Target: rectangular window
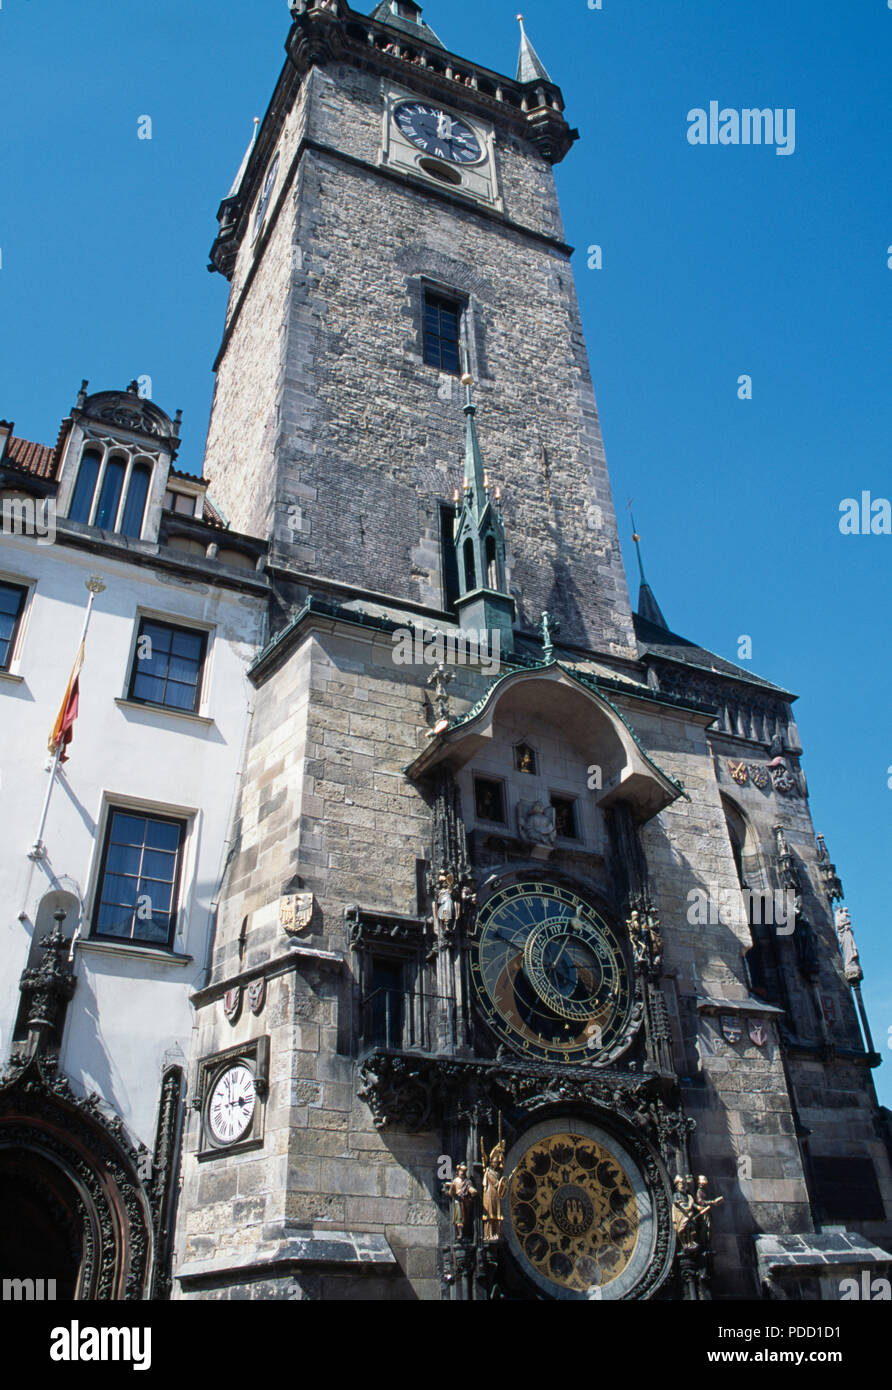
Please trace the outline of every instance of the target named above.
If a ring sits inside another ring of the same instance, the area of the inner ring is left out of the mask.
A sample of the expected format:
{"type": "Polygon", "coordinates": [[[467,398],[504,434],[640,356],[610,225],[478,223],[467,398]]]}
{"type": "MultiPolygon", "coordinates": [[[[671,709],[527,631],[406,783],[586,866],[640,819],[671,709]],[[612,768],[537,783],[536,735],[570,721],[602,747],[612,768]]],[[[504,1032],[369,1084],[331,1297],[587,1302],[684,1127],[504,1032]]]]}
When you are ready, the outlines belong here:
{"type": "Polygon", "coordinates": [[[505,825],[504,794],[502,784],[497,781],[475,777],[474,782],[476,819],[486,821],[505,825]]]}
{"type": "Polygon", "coordinates": [[[555,827],[557,836],[564,839],[577,840],[579,837],[575,799],[552,795],[551,800],[551,805],[555,813],[555,827]]]}
{"type": "Polygon", "coordinates": [[[173,626],[153,619],[143,618],[140,625],[128,697],[135,701],[193,713],[199,709],[207,639],[206,634],[173,626]]]}
{"type": "Polygon", "coordinates": [[[27,595],[27,589],[19,586],[0,582],[0,671],[8,671],[12,659],[27,595]]]}
{"type": "Polygon", "coordinates": [[[458,560],[454,539],[455,517],[455,505],[440,504],[442,572],[442,584],[444,596],[444,610],[451,612],[455,612],[455,604],[460,595],[460,586],[458,560]]]}
{"type": "Polygon", "coordinates": [[[169,948],[174,936],[186,822],[120,809],[112,809],[109,814],[93,922],[93,936],[169,948]]]}
{"type": "Polygon", "coordinates": [[[460,365],[459,349],[461,318],[461,303],[431,292],[424,292],[424,327],[423,338],[425,363],[447,373],[458,374],[460,365]]]}
{"type": "Polygon", "coordinates": [[[833,1224],[851,1221],[882,1221],[885,1217],[884,1205],[873,1163],[870,1157],[855,1157],[839,1158],[813,1157],[812,1161],[817,1203],[824,1221],[833,1224]]]}

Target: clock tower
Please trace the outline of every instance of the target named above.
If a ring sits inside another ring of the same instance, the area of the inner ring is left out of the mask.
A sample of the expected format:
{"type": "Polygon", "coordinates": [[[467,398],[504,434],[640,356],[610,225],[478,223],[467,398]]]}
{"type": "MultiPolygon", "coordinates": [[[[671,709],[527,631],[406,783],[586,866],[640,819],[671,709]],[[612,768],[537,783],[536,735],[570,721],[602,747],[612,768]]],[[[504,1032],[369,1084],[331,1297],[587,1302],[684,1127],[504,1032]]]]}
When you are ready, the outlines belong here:
{"type": "Polygon", "coordinates": [[[796,1068],[830,1067],[822,1034],[813,1053],[788,1047],[788,1010],[799,1010],[797,1043],[809,1048],[822,994],[836,1002],[839,1095],[860,1092],[844,1122],[871,1166],[872,1221],[882,1219],[890,1172],[870,1111],[870,1060],[842,971],[807,807],[789,694],[672,635],[649,588],[633,617],[621,559],[601,436],[553,173],[575,142],[560,92],[523,30],[516,76],[507,76],[453,53],[410,0],[385,0],[366,15],[341,0],[295,0],[283,68],[269,107],[222,207],[210,265],[231,283],[204,469],[229,525],[270,540],[271,637],[250,668],[252,718],[207,980],[198,992],[175,1287],[181,1298],[628,1300],[758,1294],[762,1264],[755,1234],[815,1231],[818,1178],[803,1135],[831,1158],[836,1131],[796,1109],[796,1068]],[[774,889],[796,877],[799,898],[791,936],[759,937],[742,905],[745,881],[774,889]],[[740,910],[692,919],[697,890],[740,910]],[[725,770],[754,758],[750,800],[725,770]]]}

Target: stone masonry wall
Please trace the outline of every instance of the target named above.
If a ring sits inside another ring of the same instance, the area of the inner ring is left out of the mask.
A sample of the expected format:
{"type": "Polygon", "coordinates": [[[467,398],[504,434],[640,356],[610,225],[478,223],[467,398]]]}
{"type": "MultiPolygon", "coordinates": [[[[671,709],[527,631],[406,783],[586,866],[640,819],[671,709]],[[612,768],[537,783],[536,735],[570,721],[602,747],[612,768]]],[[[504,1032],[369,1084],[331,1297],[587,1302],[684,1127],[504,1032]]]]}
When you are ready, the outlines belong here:
{"type": "MultiPolygon", "coordinates": [[[[309,149],[263,254],[271,263],[256,272],[221,363],[206,463],[220,505],[232,524],[244,530],[271,529],[278,561],[300,570],[437,606],[442,605],[438,508],[462,482],[463,422],[458,381],[423,363],[421,333],[424,281],[451,288],[468,301],[467,323],[485,464],[504,489],[512,584],[516,586],[521,626],[533,627],[546,607],[563,619],[565,638],[627,655],[633,650],[629,604],[601,438],[570,264],[563,251],[440,193],[381,176],[376,170],[383,106],[378,80],[342,71],[314,74],[307,101],[310,136],[365,163],[309,149]]],[[[537,152],[511,136],[497,142],[511,218],[523,226],[555,232],[560,225],[552,171],[537,152]]],[[[242,293],[243,246],[232,293],[242,293]]]]}

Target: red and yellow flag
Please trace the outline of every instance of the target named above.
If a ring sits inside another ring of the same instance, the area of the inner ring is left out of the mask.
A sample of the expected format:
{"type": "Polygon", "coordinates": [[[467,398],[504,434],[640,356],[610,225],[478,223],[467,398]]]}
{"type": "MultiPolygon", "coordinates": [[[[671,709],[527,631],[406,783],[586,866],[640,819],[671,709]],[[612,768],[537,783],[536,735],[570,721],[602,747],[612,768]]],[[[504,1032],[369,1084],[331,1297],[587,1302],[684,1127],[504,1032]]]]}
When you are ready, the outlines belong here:
{"type": "Polygon", "coordinates": [[[84,660],[85,645],[82,640],[62,703],[47,746],[52,754],[61,751],[60,762],[68,761],[67,749],[73,739],[73,730],[79,707],[79,678],[84,660]]]}

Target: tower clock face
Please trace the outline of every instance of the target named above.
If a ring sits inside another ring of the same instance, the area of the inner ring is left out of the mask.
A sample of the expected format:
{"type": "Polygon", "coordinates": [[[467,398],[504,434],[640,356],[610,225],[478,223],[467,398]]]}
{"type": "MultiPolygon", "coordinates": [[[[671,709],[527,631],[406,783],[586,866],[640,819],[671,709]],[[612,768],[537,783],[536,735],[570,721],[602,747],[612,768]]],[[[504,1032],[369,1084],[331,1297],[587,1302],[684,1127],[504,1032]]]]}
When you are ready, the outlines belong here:
{"type": "Polygon", "coordinates": [[[396,123],[403,135],[426,154],[453,162],[460,165],[469,165],[483,158],[483,150],[473,130],[464,122],[450,115],[441,109],[421,102],[404,102],[397,107],[394,113],[396,123]]]}
{"type": "Polygon", "coordinates": [[[211,1093],[207,1114],[209,1131],[214,1141],[219,1145],[232,1145],[245,1137],[251,1127],[256,1103],[256,1092],[253,1074],[244,1064],[237,1064],[227,1068],[218,1078],[211,1093]]]}
{"type": "Polygon", "coordinates": [[[254,219],[253,236],[255,240],[263,225],[277,180],[279,164],[279,157],[278,152],[272,162],[267,173],[257,206],[254,219]]]}
{"type": "Polygon", "coordinates": [[[479,942],[471,970],[483,1011],[494,1030],[520,1052],[549,1060],[588,1061],[611,1051],[622,1036],[631,1008],[631,985],[624,955],[616,934],[590,905],[567,889],[546,883],[526,880],[499,891],[484,905],[479,917],[479,942]]]}

